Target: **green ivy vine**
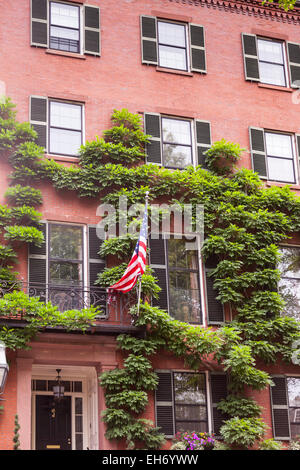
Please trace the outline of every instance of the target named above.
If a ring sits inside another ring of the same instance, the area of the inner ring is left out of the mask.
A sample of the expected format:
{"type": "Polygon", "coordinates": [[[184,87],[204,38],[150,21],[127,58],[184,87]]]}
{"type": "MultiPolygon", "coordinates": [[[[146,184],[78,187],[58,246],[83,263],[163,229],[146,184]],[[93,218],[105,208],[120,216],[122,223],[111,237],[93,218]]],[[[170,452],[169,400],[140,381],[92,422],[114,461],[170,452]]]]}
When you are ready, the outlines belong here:
{"type": "MultiPolygon", "coordinates": [[[[149,267],[142,283],[143,300],[138,316],[136,306],[130,310],[135,323],[144,332],[142,337],[131,334],[117,336],[117,342],[123,356],[123,367],[102,374],[100,380],[105,390],[106,408],[102,417],[107,426],[106,438],[126,441],[128,448],[161,448],[165,438],[154,425],[140,416],[147,408],[149,397],[157,387],[157,376],[153,369],[151,359],[165,350],[184,360],[188,368],[197,370],[208,362],[214,362],[222,366],[229,379],[230,395],[218,405],[227,418],[220,432],[228,445],[241,448],[250,447],[263,438],[265,427],[260,417],[261,411],[254,401],[245,395],[245,389],[262,390],[272,383],[269,374],[257,368],[257,361],[269,364],[278,361],[292,362],[292,343],[300,337],[299,325],[295,319],[284,315],[284,302],[277,291],[279,251],[278,245],[300,230],[300,200],[288,186],[265,188],[255,173],[245,169],[232,169],[242,150],[238,145],[223,140],[213,144],[206,157],[210,171],[191,167],[181,170],[170,170],[151,164],[145,164],[145,143],[149,140],[142,131],[141,118],[125,110],[115,111],[112,116],[112,127],[94,140],[81,147],[79,164],[67,167],[44,157],[44,150],[35,144],[35,134],[28,124],[18,124],[12,116],[11,102],[1,105],[0,157],[12,164],[13,170],[6,196],[9,206],[0,206],[0,226],[9,245],[0,246],[1,268],[6,269],[17,255],[11,244],[28,242],[41,243],[42,239],[38,227],[39,216],[35,209],[41,202],[41,193],[30,185],[42,181],[52,185],[58,190],[75,191],[79,197],[95,197],[116,207],[120,196],[126,196],[129,204],[143,203],[146,191],[150,191],[150,201],[160,201],[161,196],[170,203],[204,204],[205,241],[202,252],[204,259],[215,256],[218,264],[211,273],[219,300],[233,312],[233,320],[216,329],[194,326],[174,320],[164,311],[152,306],[148,299],[159,295],[159,288],[149,267]]],[[[24,296],[21,292],[5,295],[0,301],[0,314],[19,308],[27,312],[29,322],[37,331],[46,324],[53,324],[56,320],[55,307],[24,296]]],[[[116,265],[105,269],[96,282],[105,287],[118,280],[131,255],[135,240],[134,236],[107,240],[99,249],[101,253],[116,265]]],[[[0,338],[13,346],[22,337],[22,348],[30,339],[33,333],[27,329],[11,331],[1,327],[0,338]]],[[[65,312],[63,320],[70,327],[75,317],[81,325],[91,320],[93,311],[85,312],[65,312]]]]}

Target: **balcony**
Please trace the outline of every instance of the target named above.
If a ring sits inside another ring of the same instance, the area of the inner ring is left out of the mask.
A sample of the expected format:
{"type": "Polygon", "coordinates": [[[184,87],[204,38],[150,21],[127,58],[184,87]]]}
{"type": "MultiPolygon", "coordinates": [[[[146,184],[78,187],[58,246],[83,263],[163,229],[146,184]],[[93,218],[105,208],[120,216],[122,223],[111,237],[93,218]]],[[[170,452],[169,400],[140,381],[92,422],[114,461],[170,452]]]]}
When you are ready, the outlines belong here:
{"type": "MultiPolygon", "coordinates": [[[[109,298],[106,289],[98,287],[88,287],[46,284],[42,283],[29,283],[22,280],[11,282],[0,279],[0,298],[6,294],[15,291],[22,291],[26,293],[31,297],[39,297],[40,301],[45,302],[50,302],[54,305],[62,312],[75,309],[80,310],[93,306],[99,309],[99,313],[96,317],[96,325],[90,328],[95,332],[119,333],[138,330],[133,324],[132,317],[128,314],[130,306],[136,303],[136,295],[115,294],[109,298]]],[[[15,326],[20,327],[22,322],[25,322],[25,314],[21,312],[16,315],[12,312],[0,317],[0,323],[8,323],[11,327],[15,326]]]]}

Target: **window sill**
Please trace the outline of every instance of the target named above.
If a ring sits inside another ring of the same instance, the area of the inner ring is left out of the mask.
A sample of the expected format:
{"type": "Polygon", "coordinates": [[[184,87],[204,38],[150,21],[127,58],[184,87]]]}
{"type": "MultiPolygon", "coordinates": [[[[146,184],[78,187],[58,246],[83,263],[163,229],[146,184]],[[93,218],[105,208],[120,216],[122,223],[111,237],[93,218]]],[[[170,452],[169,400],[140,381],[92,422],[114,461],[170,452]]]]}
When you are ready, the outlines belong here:
{"type": "Polygon", "coordinates": [[[156,71],[161,72],[169,73],[186,76],[193,77],[193,73],[190,72],[173,69],[166,68],[158,66],[156,67],[156,71]]]}
{"type": "Polygon", "coordinates": [[[295,89],[293,88],[279,86],[267,84],[262,83],[258,83],[258,87],[263,88],[264,88],[281,91],[291,93],[295,91],[295,89]]]}
{"type": "Polygon", "coordinates": [[[298,184],[290,183],[286,183],[270,181],[266,181],[266,185],[269,187],[275,186],[279,187],[283,187],[288,186],[293,190],[300,190],[300,185],[298,184]]]}
{"type": "Polygon", "coordinates": [[[45,53],[49,54],[62,56],[74,58],[84,60],[86,60],[86,56],[82,54],[75,53],[63,51],[52,49],[47,49],[46,48],[45,53]]]}
{"type": "Polygon", "coordinates": [[[50,160],[52,160],[64,162],[78,163],[79,161],[79,157],[66,156],[50,154],[46,154],[45,156],[50,160]]]}

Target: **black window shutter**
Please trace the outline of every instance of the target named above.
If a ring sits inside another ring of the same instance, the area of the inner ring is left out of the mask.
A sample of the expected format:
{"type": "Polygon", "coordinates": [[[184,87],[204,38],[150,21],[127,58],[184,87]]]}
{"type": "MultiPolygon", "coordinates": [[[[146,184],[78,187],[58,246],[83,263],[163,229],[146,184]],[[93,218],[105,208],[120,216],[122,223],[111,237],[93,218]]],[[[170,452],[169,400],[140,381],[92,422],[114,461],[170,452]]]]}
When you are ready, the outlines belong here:
{"type": "Polygon", "coordinates": [[[250,127],[249,129],[252,164],[253,171],[258,173],[261,178],[267,178],[267,169],[266,154],[264,138],[264,130],[260,128],[250,127]]]}
{"type": "Polygon", "coordinates": [[[141,32],[141,39],[142,59],[142,63],[149,64],[158,64],[157,44],[157,27],[156,23],[157,23],[156,17],[146,16],[140,16],[141,32]]]}
{"type": "Polygon", "coordinates": [[[274,438],[279,439],[285,440],[290,438],[289,410],[286,379],[285,377],[276,376],[272,378],[274,385],[270,387],[271,393],[272,412],[273,424],[273,432],[274,438]]]}
{"type": "Polygon", "coordinates": [[[217,405],[221,400],[226,398],[227,394],[227,378],[226,374],[222,374],[212,373],[210,376],[211,395],[212,411],[213,431],[216,437],[220,436],[220,429],[224,422],[227,418],[221,411],[217,409],[217,405]]]}
{"type": "Polygon", "coordinates": [[[151,267],[154,271],[154,275],[158,280],[158,284],[161,289],[159,295],[159,299],[153,299],[153,305],[165,310],[168,311],[168,294],[167,273],[166,258],[165,241],[160,234],[160,239],[149,238],[150,256],[150,263],[151,267]]]}
{"type": "Polygon", "coordinates": [[[99,7],[85,5],[84,8],[84,53],[97,56],[101,56],[100,26],[100,11],[99,7]]]}
{"type": "Polygon", "coordinates": [[[47,267],[47,226],[44,222],[39,228],[43,233],[44,237],[44,241],[40,248],[31,243],[29,244],[28,249],[28,269],[29,287],[28,292],[30,296],[39,296],[41,301],[46,301],[46,291],[47,273],[46,275],[47,267]]]}
{"type": "Polygon", "coordinates": [[[173,400],[173,394],[172,373],[167,371],[168,372],[157,372],[159,382],[155,394],[156,416],[156,425],[160,427],[160,431],[166,435],[166,436],[171,437],[175,434],[174,417],[173,400]]]}
{"type": "Polygon", "coordinates": [[[197,156],[197,164],[202,166],[203,168],[207,168],[207,166],[205,162],[205,157],[204,152],[208,150],[210,148],[211,144],[211,127],[209,122],[207,121],[196,120],[195,122],[196,130],[196,134],[197,156]]]}
{"type": "Polygon", "coordinates": [[[288,54],[288,58],[290,73],[291,87],[296,88],[300,88],[300,44],[288,42],[287,44],[288,54]],[[298,80],[298,83],[294,83],[297,82],[298,80]]]}
{"type": "Polygon", "coordinates": [[[225,319],[224,318],[224,309],[222,304],[217,298],[218,292],[214,289],[213,284],[213,278],[208,274],[212,271],[206,265],[205,269],[206,277],[206,289],[207,311],[207,316],[208,324],[219,324],[224,323],[225,319]]]}
{"type": "Polygon", "coordinates": [[[36,143],[42,147],[47,151],[47,139],[48,107],[48,99],[45,97],[40,97],[30,96],[30,122],[33,127],[38,135],[36,143]]]}
{"type": "Polygon", "coordinates": [[[106,265],[105,261],[101,259],[98,252],[103,241],[97,237],[96,227],[89,225],[88,228],[88,238],[89,266],[89,278],[90,300],[90,304],[96,307],[100,307],[102,309],[102,313],[106,315],[106,306],[105,297],[100,291],[101,285],[95,285],[95,281],[97,280],[98,276],[104,269],[106,265]]]}
{"type": "Polygon", "coordinates": [[[207,73],[206,66],[205,40],[205,39],[203,26],[198,25],[194,24],[189,24],[190,40],[190,47],[191,67],[191,71],[202,73],[207,73]]]}
{"type": "Polygon", "coordinates": [[[159,114],[148,114],[148,113],[144,115],[144,123],[145,133],[152,136],[149,143],[146,144],[147,162],[162,165],[162,156],[161,133],[161,118],[159,114]]]}
{"type": "Polygon", "coordinates": [[[31,0],[31,45],[35,46],[44,47],[48,47],[48,0],[31,0]]]}
{"type": "Polygon", "coordinates": [[[257,39],[255,35],[242,33],[242,42],[243,50],[244,64],[245,76],[246,80],[255,81],[260,81],[259,68],[258,54],[257,47],[257,39]]]}

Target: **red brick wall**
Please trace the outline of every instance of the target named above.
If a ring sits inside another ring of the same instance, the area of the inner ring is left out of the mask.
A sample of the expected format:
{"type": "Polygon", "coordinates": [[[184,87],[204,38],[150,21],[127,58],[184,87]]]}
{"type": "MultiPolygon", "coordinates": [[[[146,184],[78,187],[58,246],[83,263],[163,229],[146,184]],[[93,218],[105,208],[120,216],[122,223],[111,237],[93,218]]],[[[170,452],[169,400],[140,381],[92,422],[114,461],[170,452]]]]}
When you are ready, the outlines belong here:
{"type": "MultiPolygon", "coordinates": [[[[45,49],[30,47],[30,0],[2,0],[0,6],[1,27],[0,32],[1,53],[0,58],[0,80],[5,82],[7,93],[17,105],[19,121],[29,120],[29,95],[37,95],[85,101],[85,125],[86,139],[90,140],[109,126],[112,109],[128,108],[132,112],[166,112],[172,114],[180,114],[210,121],[212,126],[212,137],[214,141],[223,138],[237,143],[249,150],[248,129],[250,125],[293,132],[299,132],[299,105],[292,104],[291,92],[276,90],[245,81],[242,55],[241,32],[254,33],[259,30],[268,35],[299,42],[299,25],[246,14],[238,14],[188,3],[172,2],[165,0],[121,1],[107,0],[94,0],[88,3],[101,6],[101,18],[102,52],[101,58],[86,56],[84,60],[46,53],[45,49]],[[207,76],[195,73],[191,76],[157,71],[155,66],[141,65],[139,14],[156,15],[158,11],[164,13],[170,18],[185,16],[189,21],[205,26],[207,65],[207,76]]],[[[44,203],[41,209],[45,219],[83,223],[96,223],[97,200],[82,200],[72,193],[58,193],[51,186],[42,184],[44,203]]],[[[15,368],[12,361],[5,396],[5,412],[0,418],[0,449],[11,448],[16,408],[16,391],[15,368]]],[[[269,391],[253,394],[265,408],[264,415],[266,422],[270,424],[269,391]]],[[[3,190],[8,185],[7,178],[10,168],[2,161],[0,167],[0,186],[3,190]]],[[[20,257],[19,271],[26,279],[26,249],[20,257]]],[[[250,168],[250,155],[246,149],[240,165],[250,168]]],[[[178,361],[168,358],[163,368],[178,367],[178,361]]],[[[151,400],[145,415],[153,420],[154,408],[151,400]]],[[[0,203],[4,194],[0,193],[0,203]]]]}
{"type": "Polygon", "coordinates": [[[14,426],[15,416],[17,413],[17,381],[16,370],[15,353],[8,353],[7,357],[10,367],[7,381],[5,389],[5,393],[1,396],[5,401],[0,401],[0,405],[4,406],[4,410],[0,416],[0,450],[12,450],[13,448],[14,426]]]}

